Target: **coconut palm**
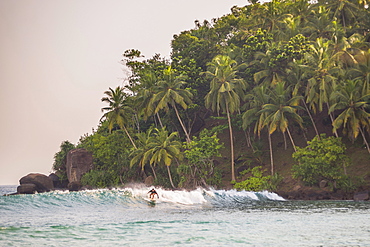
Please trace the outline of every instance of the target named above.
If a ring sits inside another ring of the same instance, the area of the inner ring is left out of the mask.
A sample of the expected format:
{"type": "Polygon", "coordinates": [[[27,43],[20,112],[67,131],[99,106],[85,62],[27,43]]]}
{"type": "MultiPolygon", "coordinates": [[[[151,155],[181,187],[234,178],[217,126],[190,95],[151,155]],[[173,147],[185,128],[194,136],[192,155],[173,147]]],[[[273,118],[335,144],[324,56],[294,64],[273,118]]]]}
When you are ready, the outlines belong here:
{"type": "Polygon", "coordinates": [[[335,102],[330,109],[331,113],[335,110],[341,110],[341,112],[336,118],[333,123],[333,129],[334,131],[343,126],[343,132],[347,134],[350,139],[355,140],[360,132],[369,153],[370,153],[370,149],[364,131],[369,132],[370,130],[370,114],[368,111],[370,108],[370,93],[362,94],[361,86],[361,81],[357,80],[350,80],[340,86],[338,90],[332,94],[332,97],[335,102]]]}
{"type": "Polygon", "coordinates": [[[126,125],[130,119],[129,115],[132,113],[132,109],[129,106],[125,101],[126,95],[123,90],[123,88],[118,86],[115,90],[109,87],[109,90],[104,92],[107,96],[102,98],[101,101],[109,104],[109,106],[102,108],[102,112],[106,111],[102,117],[101,120],[105,118],[108,122],[108,126],[110,133],[115,125],[117,125],[122,129],[123,129],[129,138],[134,148],[137,148],[135,144],[126,127],[126,125]]]}
{"type": "Polygon", "coordinates": [[[146,164],[150,164],[153,174],[155,179],[157,179],[156,173],[152,163],[149,162],[151,157],[151,153],[147,151],[149,151],[149,146],[152,134],[152,128],[151,128],[146,131],[148,132],[142,132],[137,134],[138,142],[138,148],[133,150],[130,154],[131,157],[133,157],[130,162],[130,167],[131,167],[136,164],[138,164],[144,171],[144,168],[146,164]]]}
{"type": "Polygon", "coordinates": [[[262,109],[262,106],[268,103],[269,103],[270,97],[268,90],[267,92],[267,87],[263,85],[259,85],[261,86],[254,87],[251,93],[247,94],[244,101],[247,102],[246,107],[246,111],[242,114],[243,128],[246,129],[253,123],[255,123],[254,128],[254,132],[260,136],[260,133],[263,128],[262,127],[264,120],[266,114],[259,114],[262,109]]]}
{"type": "Polygon", "coordinates": [[[226,113],[228,121],[230,137],[231,166],[232,175],[232,181],[236,180],[235,176],[234,157],[233,134],[231,122],[231,115],[236,111],[240,111],[240,96],[246,87],[246,82],[242,79],[238,79],[237,76],[238,66],[235,60],[233,60],[229,57],[224,55],[217,55],[209,65],[208,69],[205,73],[212,79],[210,83],[210,90],[205,99],[205,103],[206,107],[219,114],[220,112],[226,113]]]}
{"type": "Polygon", "coordinates": [[[302,127],[302,118],[298,115],[297,110],[303,108],[299,106],[299,103],[303,97],[298,95],[292,96],[290,92],[290,89],[285,87],[285,82],[279,82],[271,91],[270,96],[271,98],[270,103],[263,105],[261,112],[266,112],[267,114],[263,124],[264,126],[268,126],[268,129],[270,134],[274,133],[278,128],[283,134],[287,132],[293,146],[294,150],[296,150],[294,142],[291,133],[289,129],[289,121],[297,123],[302,127]]]}
{"type": "Polygon", "coordinates": [[[302,109],[299,105],[302,96],[291,96],[289,88],[285,88],[285,82],[279,82],[271,91],[270,95],[271,97],[270,103],[263,105],[260,114],[266,114],[264,118],[264,122],[262,124],[262,128],[266,126],[268,130],[269,145],[270,149],[271,169],[271,174],[274,175],[273,154],[272,147],[271,136],[277,129],[281,131],[285,137],[285,132],[287,132],[291,142],[294,150],[296,151],[296,147],[289,128],[289,122],[291,121],[297,123],[302,127],[302,118],[298,115],[297,110],[302,109]]]}
{"type": "Polygon", "coordinates": [[[315,40],[319,38],[331,39],[334,32],[333,21],[333,20],[330,15],[330,10],[329,10],[323,6],[319,6],[318,8],[312,10],[312,14],[309,18],[307,23],[305,27],[301,30],[302,34],[310,36],[310,40],[315,40]]]}
{"type": "Polygon", "coordinates": [[[150,157],[149,161],[151,165],[165,165],[167,169],[170,182],[172,187],[175,188],[173,183],[171,174],[170,170],[170,166],[174,160],[182,158],[180,150],[182,146],[181,142],[175,139],[178,135],[178,133],[173,131],[170,135],[167,130],[163,129],[156,129],[154,135],[150,137],[148,144],[148,151],[146,152],[150,157]]]}
{"type": "Polygon", "coordinates": [[[328,4],[328,8],[333,12],[333,16],[337,18],[340,21],[344,28],[349,27],[356,21],[356,17],[357,17],[360,10],[360,5],[357,3],[355,3],[359,1],[347,0],[326,0],[324,1],[328,4]]]}
{"type": "MultiPolygon", "coordinates": [[[[264,120],[266,116],[266,113],[259,113],[263,105],[268,103],[270,99],[270,96],[267,91],[267,87],[263,85],[253,87],[252,91],[245,96],[244,100],[246,103],[245,105],[246,109],[242,116],[242,126],[245,131],[254,123],[254,133],[260,136],[261,131],[264,120]]],[[[250,140],[250,136],[248,134],[247,136],[249,144],[252,148],[253,152],[255,152],[253,146],[250,140]]]]}
{"type": "MultiPolygon", "coordinates": [[[[288,87],[289,86],[295,87],[293,89],[292,95],[303,95],[304,91],[303,84],[304,86],[306,82],[307,84],[305,68],[306,66],[301,62],[303,61],[294,61],[291,65],[290,69],[288,71],[286,79],[288,83],[288,87]]],[[[316,124],[308,107],[305,101],[305,97],[302,97],[301,101],[303,104],[307,113],[310,118],[311,122],[316,134],[317,135],[319,139],[320,137],[316,124]]]]}
{"type": "Polygon", "coordinates": [[[155,114],[163,109],[167,112],[170,106],[174,109],[179,122],[185,134],[187,143],[191,141],[189,132],[187,130],[181,118],[178,110],[176,104],[181,105],[183,109],[187,109],[188,104],[191,104],[192,93],[189,90],[181,88],[187,83],[184,81],[185,77],[181,75],[176,77],[174,70],[169,66],[163,73],[163,80],[158,82],[158,84],[155,89],[157,93],[152,98],[151,104],[156,105],[154,109],[155,114]]]}
{"type": "MultiPolygon", "coordinates": [[[[341,69],[335,59],[337,54],[332,48],[331,41],[325,41],[320,37],[315,44],[311,46],[312,53],[306,55],[306,59],[308,60],[308,65],[306,69],[308,77],[309,77],[306,90],[306,101],[315,114],[317,111],[322,112],[325,106],[329,109],[330,107],[330,95],[333,91],[336,85],[337,78],[335,76],[336,74],[340,74],[341,69]]],[[[334,119],[331,113],[329,113],[332,123],[334,119]]],[[[336,132],[335,131],[335,135],[338,136],[336,132]]]]}
{"type": "Polygon", "coordinates": [[[255,59],[253,63],[258,64],[260,68],[260,70],[253,75],[255,83],[258,85],[259,84],[263,84],[267,86],[273,85],[280,81],[284,80],[282,79],[285,75],[285,68],[284,64],[279,64],[271,63],[271,61],[275,59],[276,54],[272,54],[272,50],[274,50],[274,48],[271,49],[266,51],[266,53],[262,52],[256,52],[255,57],[255,59]]]}
{"type": "Polygon", "coordinates": [[[353,80],[361,80],[362,82],[362,88],[361,90],[362,94],[366,94],[370,93],[370,49],[366,51],[360,51],[358,54],[354,55],[354,57],[356,61],[357,62],[355,66],[348,71],[349,73],[350,78],[353,78],[353,80]]]}
{"type": "Polygon", "coordinates": [[[288,17],[290,17],[293,15],[286,13],[284,13],[284,4],[277,0],[273,0],[263,4],[256,15],[258,22],[261,26],[260,27],[269,31],[275,33],[281,28],[283,20],[288,17]]]}
{"type": "MultiPolygon", "coordinates": [[[[147,120],[150,115],[151,117],[154,113],[155,108],[153,102],[153,98],[156,92],[156,88],[158,84],[158,79],[154,71],[150,70],[148,71],[144,71],[140,77],[140,89],[137,94],[135,99],[137,103],[136,103],[140,111],[143,116],[144,120],[147,120]]],[[[160,125],[163,129],[163,125],[160,117],[158,111],[155,115],[157,116],[160,125]]]]}

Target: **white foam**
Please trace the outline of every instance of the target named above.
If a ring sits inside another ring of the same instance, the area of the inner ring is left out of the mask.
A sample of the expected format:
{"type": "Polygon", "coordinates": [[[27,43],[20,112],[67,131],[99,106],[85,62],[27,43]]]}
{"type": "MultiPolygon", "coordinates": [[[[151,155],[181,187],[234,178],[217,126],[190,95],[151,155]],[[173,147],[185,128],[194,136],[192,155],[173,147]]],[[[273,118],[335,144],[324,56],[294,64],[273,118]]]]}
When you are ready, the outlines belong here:
{"type": "MultiPolygon", "coordinates": [[[[206,203],[207,202],[203,195],[203,190],[199,189],[191,191],[184,191],[178,190],[174,191],[170,190],[166,190],[161,188],[155,188],[159,196],[159,198],[155,200],[158,202],[167,202],[185,204],[187,205],[198,204],[206,203]]],[[[133,197],[138,198],[148,198],[148,194],[149,190],[153,187],[147,187],[145,188],[125,188],[124,191],[129,192],[133,197]]]]}
{"type": "MultiPolygon", "coordinates": [[[[248,191],[227,190],[212,190],[214,189],[207,190],[200,188],[192,191],[178,190],[170,190],[159,188],[155,188],[160,198],[155,200],[158,202],[164,202],[177,203],[187,205],[202,204],[207,203],[207,196],[216,199],[220,197],[224,199],[232,201],[235,199],[239,199],[239,200],[243,198],[257,201],[260,200],[261,196],[269,200],[280,201],[284,201],[286,200],[275,193],[266,191],[256,192],[248,191]]],[[[124,191],[130,194],[136,198],[148,198],[148,192],[154,187],[142,187],[138,188],[125,188],[124,191]]]]}

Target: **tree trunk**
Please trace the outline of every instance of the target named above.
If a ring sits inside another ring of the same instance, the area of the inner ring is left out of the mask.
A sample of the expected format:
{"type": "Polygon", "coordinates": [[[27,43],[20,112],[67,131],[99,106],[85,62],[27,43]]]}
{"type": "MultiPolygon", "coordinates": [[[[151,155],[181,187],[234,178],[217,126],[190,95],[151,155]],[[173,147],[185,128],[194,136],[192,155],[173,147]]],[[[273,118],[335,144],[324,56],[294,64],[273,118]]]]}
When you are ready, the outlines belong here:
{"type": "Polygon", "coordinates": [[[226,108],[228,120],[229,128],[230,139],[230,143],[231,161],[231,173],[232,181],[236,181],[235,174],[234,156],[234,152],[233,137],[233,133],[231,123],[230,113],[229,112],[228,106],[227,104],[226,108]]]}
{"type": "Polygon", "coordinates": [[[314,128],[315,132],[319,139],[320,139],[320,136],[315,123],[308,107],[304,99],[302,99],[302,103],[303,102],[307,112],[310,118],[314,128]]]}
{"type": "Polygon", "coordinates": [[[159,114],[157,111],[156,115],[160,124],[161,128],[163,129],[164,126],[163,125],[159,114]]]}
{"type": "Polygon", "coordinates": [[[129,138],[131,142],[135,149],[137,149],[137,147],[134,142],[127,130],[125,126],[123,125],[124,130],[127,135],[129,138]]]}
{"type": "Polygon", "coordinates": [[[174,184],[173,183],[171,174],[169,166],[166,165],[169,177],[170,181],[172,187],[175,188],[174,184]]]}
{"type": "Polygon", "coordinates": [[[284,144],[284,150],[287,150],[287,144],[285,132],[281,133],[283,134],[284,144]]]}
{"type": "Polygon", "coordinates": [[[255,150],[252,143],[250,132],[250,128],[248,128],[248,132],[247,130],[249,144],[253,152],[255,152],[255,150]]]}
{"type": "Polygon", "coordinates": [[[274,173],[274,167],[273,156],[272,143],[271,139],[271,135],[272,134],[268,133],[268,138],[269,144],[270,154],[271,170],[271,174],[273,177],[274,173]]]}
{"type": "Polygon", "coordinates": [[[150,166],[152,170],[155,180],[157,180],[157,178],[156,173],[152,164],[150,164],[150,166]]]}
{"type": "Polygon", "coordinates": [[[359,127],[360,132],[363,138],[365,144],[369,153],[370,153],[370,148],[368,143],[366,139],[365,133],[363,131],[361,127],[359,127]]]}
{"type": "Polygon", "coordinates": [[[291,134],[289,129],[287,126],[287,129],[288,135],[290,139],[293,146],[294,151],[296,152],[296,150],[297,152],[296,147],[291,134]]]}
{"type": "MultiPolygon", "coordinates": [[[[331,123],[335,122],[334,121],[334,118],[332,114],[333,113],[329,113],[330,118],[331,119],[331,123]]],[[[334,135],[338,138],[339,137],[337,132],[334,128],[334,135]]],[[[329,112],[329,107],[330,109],[328,102],[327,104],[328,112],[329,112]]]]}
{"type": "Polygon", "coordinates": [[[190,143],[191,141],[190,137],[181,119],[176,106],[177,105],[173,104],[173,108],[174,108],[176,114],[182,128],[186,136],[186,139],[187,143],[190,143]]]}

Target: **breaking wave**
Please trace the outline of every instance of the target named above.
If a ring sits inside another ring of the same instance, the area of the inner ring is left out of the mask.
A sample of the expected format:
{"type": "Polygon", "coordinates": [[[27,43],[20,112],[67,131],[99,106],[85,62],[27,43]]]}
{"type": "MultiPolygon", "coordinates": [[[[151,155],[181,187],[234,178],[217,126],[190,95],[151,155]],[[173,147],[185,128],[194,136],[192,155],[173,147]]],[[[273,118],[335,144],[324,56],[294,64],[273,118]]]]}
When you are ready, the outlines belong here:
{"type": "MultiPolygon", "coordinates": [[[[152,188],[148,187],[131,187],[129,188],[103,189],[87,190],[77,192],[61,191],[55,191],[44,193],[29,195],[17,195],[6,198],[7,204],[0,203],[0,208],[12,210],[16,204],[18,209],[28,209],[32,208],[37,209],[59,207],[73,208],[82,206],[87,207],[92,207],[106,205],[106,206],[135,207],[148,206],[148,203],[154,203],[148,200],[148,191],[152,188]]],[[[227,190],[202,189],[200,188],[192,191],[178,190],[169,190],[160,188],[156,188],[159,198],[154,201],[155,205],[178,206],[190,205],[197,206],[201,205],[212,207],[235,207],[253,205],[260,202],[279,201],[284,201],[286,200],[275,193],[266,191],[258,192],[227,190]]]]}

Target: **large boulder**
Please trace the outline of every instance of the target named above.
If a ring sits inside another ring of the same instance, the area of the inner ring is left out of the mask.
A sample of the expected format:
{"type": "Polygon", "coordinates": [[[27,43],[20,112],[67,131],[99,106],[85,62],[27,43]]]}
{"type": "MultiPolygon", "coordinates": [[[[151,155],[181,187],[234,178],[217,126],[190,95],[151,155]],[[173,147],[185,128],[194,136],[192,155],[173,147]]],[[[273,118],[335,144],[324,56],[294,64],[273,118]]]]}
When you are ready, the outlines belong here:
{"type": "Polygon", "coordinates": [[[79,182],[70,182],[68,185],[68,190],[71,191],[79,191],[82,187],[81,183],[79,182]]]}
{"type": "Polygon", "coordinates": [[[52,173],[48,176],[52,179],[54,187],[54,188],[59,189],[66,189],[68,185],[68,181],[67,179],[63,180],[61,180],[59,176],[57,174],[53,173],[52,173]]]}
{"type": "Polygon", "coordinates": [[[152,176],[148,176],[145,180],[145,182],[144,182],[146,186],[150,186],[153,185],[154,181],[154,177],[152,176]]]}
{"type": "Polygon", "coordinates": [[[20,181],[19,180],[21,186],[25,185],[26,184],[34,184],[36,187],[36,191],[40,193],[43,192],[47,192],[54,189],[54,187],[53,182],[51,178],[43,174],[35,173],[31,173],[21,178],[20,181]]]}
{"type": "Polygon", "coordinates": [[[86,149],[81,148],[79,149],[74,149],[68,152],[67,157],[66,169],[69,182],[70,183],[77,182],[75,183],[80,183],[80,182],[82,175],[89,171],[93,168],[93,160],[92,153],[87,151],[86,149]]]}
{"type": "Polygon", "coordinates": [[[34,184],[22,184],[17,187],[17,194],[34,194],[36,191],[36,185],[34,184]]]}

